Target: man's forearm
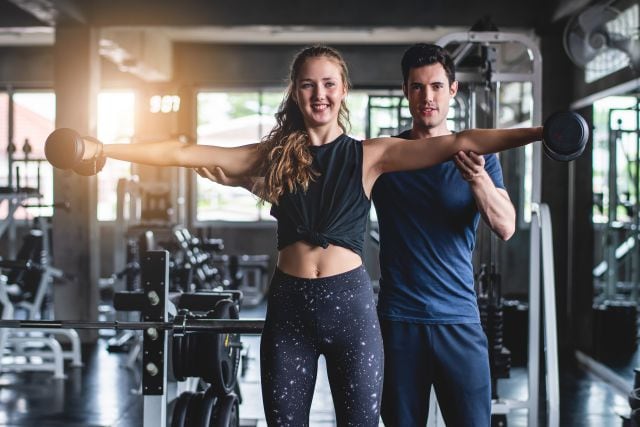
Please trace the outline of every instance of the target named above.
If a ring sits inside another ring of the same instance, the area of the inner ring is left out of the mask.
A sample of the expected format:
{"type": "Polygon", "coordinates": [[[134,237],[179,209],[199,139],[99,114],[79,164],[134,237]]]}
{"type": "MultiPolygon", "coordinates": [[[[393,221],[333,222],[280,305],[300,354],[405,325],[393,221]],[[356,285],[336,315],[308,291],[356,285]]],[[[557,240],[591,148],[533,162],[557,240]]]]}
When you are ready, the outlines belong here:
{"type": "Polygon", "coordinates": [[[476,178],[471,184],[471,189],[479,211],[483,219],[495,234],[503,240],[507,240],[515,233],[515,209],[508,196],[505,190],[496,188],[493,182],[489,176],[485,174],[476,178]]]}

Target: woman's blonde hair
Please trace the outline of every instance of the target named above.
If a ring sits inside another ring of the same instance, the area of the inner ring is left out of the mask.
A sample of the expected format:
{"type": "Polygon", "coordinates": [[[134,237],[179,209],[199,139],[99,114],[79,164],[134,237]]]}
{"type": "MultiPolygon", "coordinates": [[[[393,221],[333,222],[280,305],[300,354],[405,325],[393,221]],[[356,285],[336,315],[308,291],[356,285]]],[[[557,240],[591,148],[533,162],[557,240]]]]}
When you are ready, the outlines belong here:
{"type": "MultiPolygon", "coordinates": [[[[312,167],[312,158],[309,148],[309,138],[301,111],[293,97],[301,68],[307,59],[325,57],[333,61],[339,66],[344,87],[348,90],[349,84],[347,65],[339,52],[332,48],[324,46],[314,46],[303,49],[296,55],[291,65],[288,86],[283,99],[275,116],[276,120],[276,125],[258,146],[261,156],[260,175],[265,178],[259,188],[254,189],[262,199],[272,203],[277,204],[279,198],[285,191],[294,192],[301,188],[305,192],[311,182],[318,174],[312,167]]],[[[349,126],[349,111],[343,98],[340,107],[338,117],[338,125],[346,134],[349,126]]]]}

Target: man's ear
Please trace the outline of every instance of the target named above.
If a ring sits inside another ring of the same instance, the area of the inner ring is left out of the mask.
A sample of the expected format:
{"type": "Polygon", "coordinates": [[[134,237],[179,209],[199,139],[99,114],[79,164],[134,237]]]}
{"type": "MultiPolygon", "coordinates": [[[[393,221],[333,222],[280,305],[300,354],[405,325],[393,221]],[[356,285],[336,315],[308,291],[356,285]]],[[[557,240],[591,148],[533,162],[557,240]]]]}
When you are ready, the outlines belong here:
{"type": "Polygon", "coordinates": [[[402,86],[402,90],[405,96],[406,97],[408,98],[407,88],[406,83],[403,82],[402,86]]]}
{"type": "Polygon", "coordinates": [[[454,81],[450,86],[450,93],[451,97],[455,97],[457,93],[458,89],[458,81],[454,81]]]}

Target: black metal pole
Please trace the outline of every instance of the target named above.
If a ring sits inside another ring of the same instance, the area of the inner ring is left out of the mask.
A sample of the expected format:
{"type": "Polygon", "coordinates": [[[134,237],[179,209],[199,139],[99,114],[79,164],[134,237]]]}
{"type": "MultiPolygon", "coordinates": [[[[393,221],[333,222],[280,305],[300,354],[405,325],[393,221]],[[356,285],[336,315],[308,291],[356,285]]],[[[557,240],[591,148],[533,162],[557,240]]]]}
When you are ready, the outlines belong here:
{"type": "Polygon", "coordinates": [[[233,333],[256,334],[261,333],[264,325],[264,320],[256,319],[186,319],[180,323],[168,322],[120,322],[61,320],[0,320],[0,328],[11,328],[15,329],[26,328],[49,329],[104,329],[127,330],[140,330],[153,329],[192,332],[233,333]]]}

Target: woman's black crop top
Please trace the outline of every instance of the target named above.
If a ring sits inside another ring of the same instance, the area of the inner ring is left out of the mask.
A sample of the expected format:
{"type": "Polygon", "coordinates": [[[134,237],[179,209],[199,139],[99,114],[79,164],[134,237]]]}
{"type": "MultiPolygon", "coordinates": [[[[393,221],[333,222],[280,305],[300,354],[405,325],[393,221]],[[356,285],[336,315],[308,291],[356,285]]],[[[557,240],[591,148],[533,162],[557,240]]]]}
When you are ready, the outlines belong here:
{"type": "Polygon", "coordinates": [[[313,157],[313,169],[321,174],[310,182],[307,192],[299,189],[295,192],[287,192],[280,197],[278,205],[272,205],[271,213],[277,220],[278,225],[277,238],[277,246],[279,250],[295,242],[303,240],[315,246],[327,247],[331,244],[350,249],[362,256],[365,231],[371,204],[364,191],[362,181],[363,153],[362,142],[343,134],[334,141],[320,146],[309,146],[313,157]]]}

